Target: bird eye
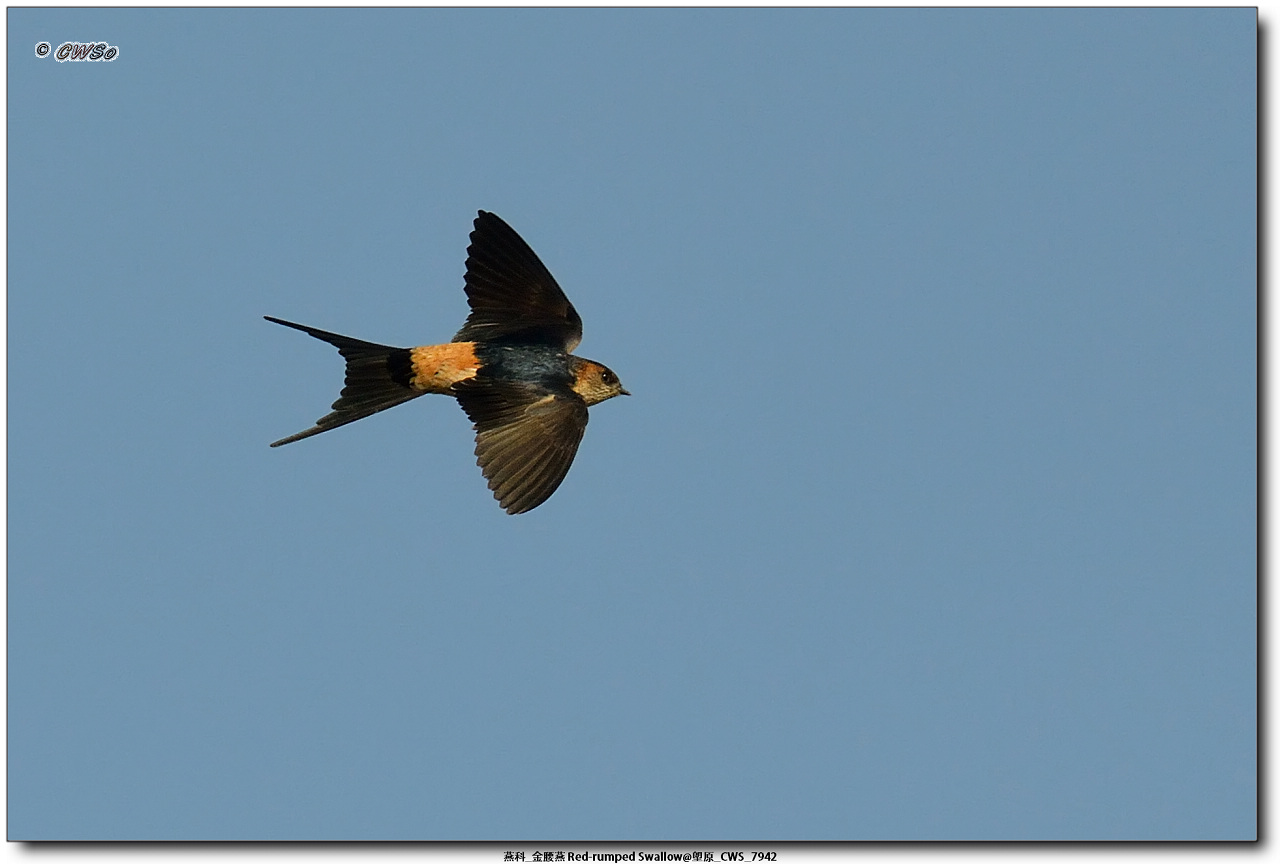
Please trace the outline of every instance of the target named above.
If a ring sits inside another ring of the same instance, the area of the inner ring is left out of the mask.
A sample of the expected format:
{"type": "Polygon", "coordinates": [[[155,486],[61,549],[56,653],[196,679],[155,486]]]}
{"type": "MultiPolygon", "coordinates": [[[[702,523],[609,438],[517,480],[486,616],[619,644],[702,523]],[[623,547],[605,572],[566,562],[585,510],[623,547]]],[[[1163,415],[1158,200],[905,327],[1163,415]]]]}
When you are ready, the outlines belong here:
{"type": "Polygon", "coordinates": [[[605,384],[610,385],[616,383],[617,379],[615,375],[609,369],[603,369],[601,375],[602,380],[605,384]]]}

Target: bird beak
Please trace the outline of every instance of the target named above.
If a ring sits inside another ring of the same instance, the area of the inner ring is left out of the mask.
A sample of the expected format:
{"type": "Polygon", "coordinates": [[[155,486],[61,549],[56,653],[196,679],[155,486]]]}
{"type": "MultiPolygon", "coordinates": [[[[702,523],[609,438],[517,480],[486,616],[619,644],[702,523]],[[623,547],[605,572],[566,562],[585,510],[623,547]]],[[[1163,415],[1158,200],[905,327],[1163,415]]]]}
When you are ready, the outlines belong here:
{"type": "Polygon", "coordinates": [[[632,395],[630,392],[623,388],[619,388],[620,395],[628,395],[626,396],[632,395]]]}

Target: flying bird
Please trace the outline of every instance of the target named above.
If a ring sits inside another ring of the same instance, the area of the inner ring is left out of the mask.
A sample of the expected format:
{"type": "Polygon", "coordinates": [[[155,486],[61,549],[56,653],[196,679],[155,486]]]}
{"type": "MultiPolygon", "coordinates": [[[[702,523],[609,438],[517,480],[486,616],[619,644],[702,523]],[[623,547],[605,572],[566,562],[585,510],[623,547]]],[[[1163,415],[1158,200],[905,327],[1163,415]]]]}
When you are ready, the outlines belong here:
{"type": "Polygon", "coordinates": [[[546,267],[522,238],[497,215],[479,210],[467,251],[465,289],[471,313],[450,343],[400,348],[367,342],[269,316],[266,320],[307,333],[336,347],[346,361],[345,386],[330,412],[306,430],[271,443],[273,448],[325,432],[432,392],[456,397],[476,431],[475,456],[494,496],[508,514],[526,513],[546,501],[561,484],[575,456],[588,421],[588,407],[619,395],[630,395],[613,372],[602,364],[571,354],[582,338],[582,320],[546,267]]]}

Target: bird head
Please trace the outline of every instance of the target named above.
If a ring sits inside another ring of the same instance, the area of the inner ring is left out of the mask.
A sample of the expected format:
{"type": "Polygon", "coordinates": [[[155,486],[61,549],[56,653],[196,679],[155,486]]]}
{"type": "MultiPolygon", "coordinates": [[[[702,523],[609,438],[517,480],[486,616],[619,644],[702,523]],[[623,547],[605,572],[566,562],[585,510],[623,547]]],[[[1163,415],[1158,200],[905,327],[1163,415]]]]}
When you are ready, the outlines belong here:
{"type": "Polygon", "coordinates": [[[574,378],[572,389],[583,398],[587,405],[593,405],[619,395],[630,395],[629,391],[622,387],[617,375],[611,370],[599,363],[572,356],[574,378]]]}

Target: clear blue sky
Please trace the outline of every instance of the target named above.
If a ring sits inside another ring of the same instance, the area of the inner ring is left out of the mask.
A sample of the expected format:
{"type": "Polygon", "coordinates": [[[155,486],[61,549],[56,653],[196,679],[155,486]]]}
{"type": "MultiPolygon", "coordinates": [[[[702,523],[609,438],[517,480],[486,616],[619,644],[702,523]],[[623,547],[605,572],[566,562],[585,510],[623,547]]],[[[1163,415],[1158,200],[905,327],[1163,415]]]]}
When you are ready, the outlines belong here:
{"type": "Polygon", "coordinates": [[[8,9],[9,829],[10,839],[1243,839],[1255,836],[1256,19],[1254,11],[158,10],[8,9]],[[463,263],[472,218],[481,207],[502,215],[537,249],[586,321],[581,354],[612,366],[635,396],[596,406],[574,469],[548,504],[517,518],[499,510],[474,463],[469,422],[453,401],[433,396],[281,450],[266,446],[323,415],[341,387],[342,363],[331,347],[261,320],[264,313],[400,346],[447,341],[464,320],[463,263]],[[121,51],[112,63],[61,63],[34,55],[38,41],[104,40],[121,51]]]}

